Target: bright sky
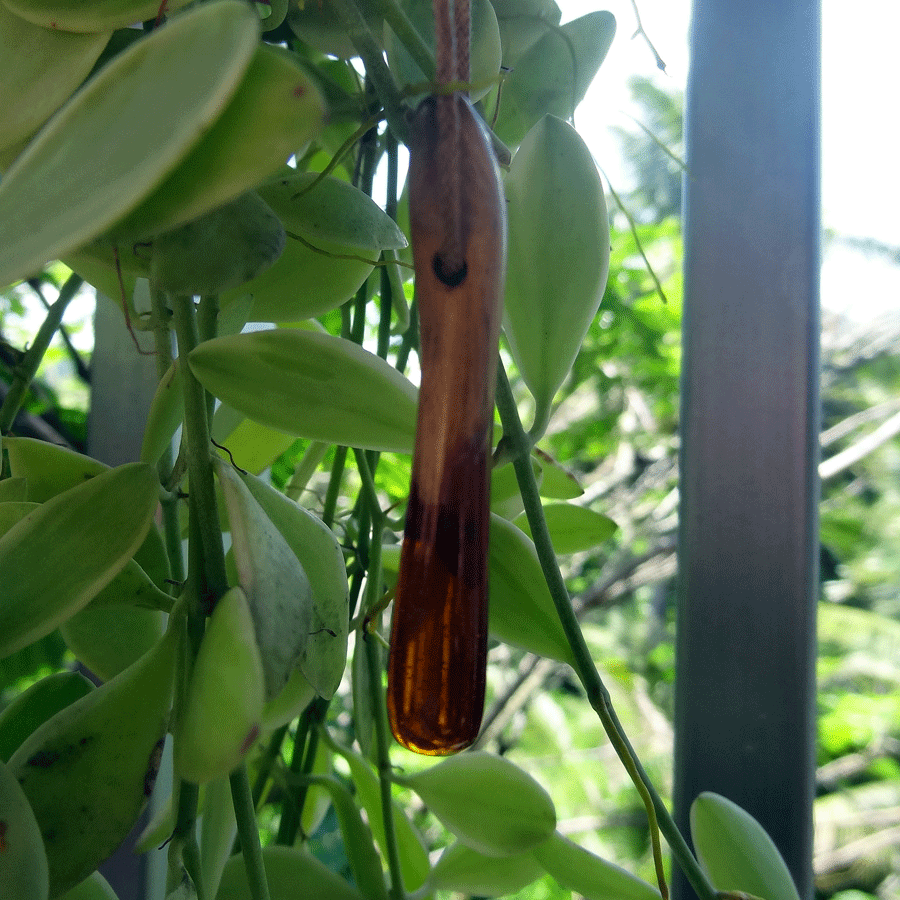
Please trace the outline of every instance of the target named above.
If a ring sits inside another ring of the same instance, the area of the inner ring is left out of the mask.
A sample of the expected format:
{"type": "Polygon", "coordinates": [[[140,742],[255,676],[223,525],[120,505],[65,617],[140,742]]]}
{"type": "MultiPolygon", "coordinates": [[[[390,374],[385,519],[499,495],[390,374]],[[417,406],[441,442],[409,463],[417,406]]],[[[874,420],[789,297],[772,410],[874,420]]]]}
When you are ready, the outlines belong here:
{"type": "MultiPolygon", "coordinates": [[[[885,244],[900,246],[900,219],[896,208],[897,128],[884,101],[885,91],[895,80],[896,37],[900,32],[900,4],[894,0],[859,0],[849,13],[845,2],[822,0],[823,28],[823,72],[822,87],[823,127],[822,184],[823,228],[858,238],[873,238],[885,244]]],[[[690,7],[688,0],[637,0],[642,23],[667,66],[667,74],[660,73],[643,39],[631,39],[636,23],[631,0],[560,0],[564,22],[598,8],[608,8],[616,17],[619,29],[609,54],[576,117],[576,124],[598,161],[614,183],[627,181],[616,139],[608,132],[608,126],[630,127],[627,81],[632,73],[652,77],[662,87],[685,87],[688,70],[688,34],[690,7]]],[[[822,273],[822,306],[863,319],[891,310],[900,311],[900,268],[879,257],[866,255],[834,244],[825,250],[822,273]]]]}

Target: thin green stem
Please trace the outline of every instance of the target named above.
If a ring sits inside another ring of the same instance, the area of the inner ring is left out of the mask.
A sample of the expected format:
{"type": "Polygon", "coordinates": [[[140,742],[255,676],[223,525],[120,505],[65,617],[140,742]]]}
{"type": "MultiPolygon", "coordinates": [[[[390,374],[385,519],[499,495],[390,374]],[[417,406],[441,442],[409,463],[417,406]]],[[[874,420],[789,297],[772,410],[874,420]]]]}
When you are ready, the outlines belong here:
{"type": "Polygon", "coordinates": [[[178,804],[175,826],[168,845],[168,862],[167,891],[172,891],[182,882],[185,871],[190,875],[196,889],[198,900],[205,898],[205,887],[202,880],[199,853],[195,831],[199,791],[199,786],[181,781],[178,791],[178,804]]]}
{"type": "Polygon", "coordinates": [[[405,109],[392,75],[383,58],[383,51],[369,29],[365,20],[354,0],[332,0],[332,6],[346,29],[348,37],[364,62],[366,74],[374,86],[384,110],[389,125],[399,140],[406,142],[408,138],[408,126],[405,109]]]}
{"type": "MultiPolygon", "coordinates": [[[[199,897],[203,896],[204,891],[196,833],[199,791],[198,786],[180,779],[175,787],[176,819],[169,845],[168,862],[168,877],[170,890],[181,882],[185,870],[194,881],[199,897]]],[[[179,732],[178,722],[183,715],[191,672],[203,633],[205,619],[202,613],[198,612],[199,597],[196,589],[200,574],[196,571],[192,571],[179,602],[170,619],[170,628],[184,627],[177,657],[174,703],[171,726],[177,741],[179,732]]]]}
{"type": "Polygon", "coordinates": [[[535,410],[533,423],[528,435],[530,443],[532,447],[542,438],[546,431],[550,420],[552,409],[552,404],[548,401],[537,404],[535,410]]]}
{"type": "Polygon", "coordinates": [[[322,521],[329,528],[333,528],[337,502],[340,491],[340,486],[346,461],[348,448],[344,446],[337,446],[333,463],[328,487],[323,508],[322,521]]]}
{"type": "MultiPolygon", "coordinates": [[[[181,533],[181,525],[178,514],[178,496],[168,491],[161,501],[161,509],[164,541],[170,565],[172,580],[179,584],[185,580],[181,533]]],[[[169,316],[164,293],[151,288],[153,332],[157,377],[163,379],[173,364],[172,336],[168,323],[169,316]]],[[[171,445],[164,451],[157,464],[157,471],[161,484],[166,484],[172,473],[174,459],[171,445]]]]}
{"type": "Polygon", "coordinates": [[[525,509],[542,570],[573,654],[575,667],[592,707],[596,712],[616,752],[632,780],[646,807],[661,893],[667,897],[657,830],[663,831],[675,858],[701,900],[715,900],[716,892],[687,846],[665,805],[640,763],[614,711],[609,694],[596,668],[582,633],[557,563],[530,460],[531,445],[521,423],[512,390],[501,360],[498,367],[497,404],[504,431],[504,439],[512,446],[514,466],[525,509]]]}
{"type": "Polygon", "coordinates": [[[414,301],[410,309],[409,324],[404,333],[400,347],[398,350],[395,365],[396,369],[401,372],[405,371],[409,355],[413,347],[418,347],[418,311],[416,303],[414,301]]]}
{"type": "Polygon", "coordinates": [[[285,486],[284,492],[290,498],[297,501],[307,486],[312,476],[324,458],[330,446],[327,442],[313,441],[307,447],[303,456],[295,467],[294,471],[285,486]]]}
{"type": "Polygon", "coordinates": [[[51,306],[31,345],[13,370],[13,379],[0,410],[0,438],[10,430],[23,401],[54,335],[60,326],[65,310],[83,283],[83,279],[73,273],[66,281],[60,290],[58,298],[51,306]]]}
{"type": "MultiPolygon", "coordinates": [[[[325,721],[330,701],[317,697],[305,711],[298,724],[289,771],[295,774],[309,775],[312,771],[318,747],[320,732],[319,726],[325,721]]],[[[276,842],[280,844],[292,846],[295,842],[297,833],[302,824],[302,813],[308,791],[308,782],[301,781],[286,794],[282,807],[282,815],[276,842]]]]}
{"type": "Polygon", "coordinates": [[[194,376],[187,362],[188,354],[200,343],[193,300],[190,296],[175,296],[172,300],[175,327],[178,344],[184,399],[184,433],[188,459],[189,489],[192,501],[191,510],[197,516],[198,534],[203,563],[202,570],[204,588],[202,598],[209,610],[228,587],[210,451],[210,438],[207,397],[206,391],[194,376]]]}
{"type": "Polygon", "coordinates": [[[428,81],[435,81],[436,67],[434,53],[418,32],[412,22],[401,7],[393,0],[373,0],[372,5],[382,16],[409,53],[428,81]]]}
{"type": "MultiPolygon", "coordinates": [[[[373,714],[375,729],[375,755],[379,778],[386,853],[391,883],[389,895],[393,900],[404,900],[405,896],[394,817],[392,794],[392,771],[389,753],[390,741],[386,707],[382,687],[382,658],[380,641],[362,631],[370,684],[376,693],[373,714]]],[[[380,578],[372,577],[376,570],[374,566],[369,571],[369,584],[375,588],[367,590],[367,605],[370,609],[377,602],[380,578]]],[[[378,567],[376,574],[380,575],[380,541],[374,541],[372,558],[378,567]]]]}
{"type": "Polygon", "coordinates": [[[286,723],[274,731],[264,752],[259,762],[259,767],[253,787],[252,793],[254,808],[258,806],[265,792],[266,786],[272,774],[273,769],[280,755],[282,746],[289,727],[286,723]]]}
{"type": "MultiPolygon", "coordinates": [[[[373,699],[373,715],[375,727],[375,762],[378,769],[385,835],[385,849],[391,880],[390,897],[394,900],[405,900],[397,839],[393,816],[392,795],[392,770],[389,753],[390,741],[386,707],[382,689],[382,668],[380,643],[362,630],[370,684],[376,695],[373,699]]],[[[371,523],[371,540],[368,557],[366,591],[363,608],[368,611],[376,609],[381,597],[381,537],[384,526],[384,514],[381,509],[368,460],[364,451],[354,450],[356,460],[363,486],[361,497],[361,513],[366,513],[371,523]]]]}
{"type": "Polygon", "coordinates": [[[229,776],[238,834],[241,843],[244,865],[252,900],[270,900],[269,892],[263,860],[253,799],[245,762],[242,762],[229,776]]]}

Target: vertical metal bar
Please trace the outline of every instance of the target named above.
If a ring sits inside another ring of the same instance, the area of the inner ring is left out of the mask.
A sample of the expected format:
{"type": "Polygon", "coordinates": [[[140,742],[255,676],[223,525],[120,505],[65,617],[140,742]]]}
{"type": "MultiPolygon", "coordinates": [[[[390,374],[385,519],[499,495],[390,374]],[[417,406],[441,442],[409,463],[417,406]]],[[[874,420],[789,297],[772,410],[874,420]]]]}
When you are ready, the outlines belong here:
{"type": "MultiPolygon", "coordinates": [[[[680,582],[676,683],[675,816],[680,827],[687,828],[690,803],[704,789],[722,793],[748,810],[762,823],[783,853],[803,898],[812,898],[812,805],[814,782],[814,677],[817,580],[818,339],[820,72],[820,0],[771,0],[765,3],[735,3],[731,0],[694,0],[686,125],[688,163],[685,210],[685,300],[682,399],[680,582]]],[[[675,876],[675,898],[694,897],[683,878],[675,876]]]]}

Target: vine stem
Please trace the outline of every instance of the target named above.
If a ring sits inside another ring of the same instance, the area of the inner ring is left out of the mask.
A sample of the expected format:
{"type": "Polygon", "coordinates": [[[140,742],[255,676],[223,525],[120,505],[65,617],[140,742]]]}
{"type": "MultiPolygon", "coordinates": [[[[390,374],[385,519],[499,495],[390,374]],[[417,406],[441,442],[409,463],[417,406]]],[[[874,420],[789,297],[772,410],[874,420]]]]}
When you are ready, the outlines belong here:
{"type": "MultiPolygon", "coordinates": [[[[177,583],[183,582],[185,578],[185,569],[182,549],[181,530],[178,513],[178,496],[167,491],[160,501],[162,517],[164,541],[170,564],[172,580],[177,583]]],[[[157,378],[161,381],[173,364],[172,335],[168,324],[169,314],[164,293],[152,287],[150,292],[152,311],[153,331],[157,378]]],[[[174,463],[173,450],[171,445],[165,449],[157,464],[157,471],[161,484],[166,484],[171,476],[174,463]]]]}
{"type": "Polygon", "coordinates": [[[73,272],[62,286],[57,299],[51,306],[33,342],[14,369],[13,379],[0,410],[0,442],[4,433],[8,433],[52,339],[61,324],[66,308],[83,283],[83,279],[73,272]]]}
{"type": "Polygon", "coordinates": [[[204,586],[200,601],[206,605],[204,612],[209,612],[217,599],[225,593],[228,587],[210,451],[210,434],[206,391],[192,373],[186,357],[199,344],[199,335],[193,299],[189,296],[172,296],[173,318],[178,344],[184,399],[184,434],[187,451],[191,511],[196,515],[199,541],[203,564],[201,568],[204,586]]]}
{"type": "Polygon", "coordinates": [[[383,17],[428,80],[433,80],[435,76],[435,58],[431,49],[421,36],[405,12],[395,0],[373,0],[373,6],[383,17]]]}
{"type": "MultiPolygon", "coordinates": [[[[391,882],[389,894],[392,900],[405,900],[405,896],[393,812],[392,789],[392,771],[389,752],[389,732],[383,690],[381,649],[378,641],[362,630],[370,683],[373,691],[377,692],[374,705],[375,753],[378,771],[385,836],[385,849],[391,882]]],[[[369,508],[372,538],[367,575],[366,594],[364,608],[368,610],[375,609],[380,599],[382,530],[384,526],[384,514],[381,509],[368,460],[364,451],[354,450],[363,489],[362,495],[369,508]]]]}
{"type": "Polygon", "coordinates": [[[621,725],[583,636],[556,559],[530,460],[531,443],[522,426],[511,387],[501,359],[498,365],[497,402],[504,433],[504,439],[511,446],[514,466],[527,517],[543,573],[573,654],[576,671],[592,707],[597,713],[605,731],[643,801],[647,812],[657,877],[663,899],[668,896],[663,869],[659,830],[664,834],[674,857],[701,900],[716,900],[717,893],[688,847],[664,803],[643,768],[621,725]]]}
{"type": "Polygon", "coordinates": [[[332,0],[332,6],[346,29],[349,39],[364,62],[366,75],[371,81],[384,108],[386,119],[399,140],[407,142],[409,130],[401,97],[398,91],[393,77],[384,60],[382,51],[371,32],[362,13],[354,0],[332,0]]]}
{"type": "Polygon", "coordinates": [[[241,844],[250,893],[252,900],[270,900],[269,892],[263,860],[251,788],[245,762],[241,762],[229,777],[238,835],[241,844]]]}

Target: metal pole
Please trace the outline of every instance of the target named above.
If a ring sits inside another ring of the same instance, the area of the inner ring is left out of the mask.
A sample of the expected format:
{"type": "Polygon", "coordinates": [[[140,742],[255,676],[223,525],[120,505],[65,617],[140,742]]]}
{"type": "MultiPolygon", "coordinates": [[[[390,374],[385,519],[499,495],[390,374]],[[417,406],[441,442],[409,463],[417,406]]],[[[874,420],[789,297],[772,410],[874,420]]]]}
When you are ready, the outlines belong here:
{"type": "MultiPolygon", "coordinates": [[[[815,613],[817,593],[819,258],[820,0],[768,0],[764,3],[736,3],[732,0],[694,0],[686,120],[688,174],[685,183],[685,298],[682,403],[680,579],[676,683],[675,814],[679,827],[687,829],[690,803],[704,789],[723,793],[762,822],[785,858],[803,898],[812,898],[812,804],[814,788],[815,613]]],[[[674,897],[684,900],[695,895],[677,874],[674,897]]]]}

